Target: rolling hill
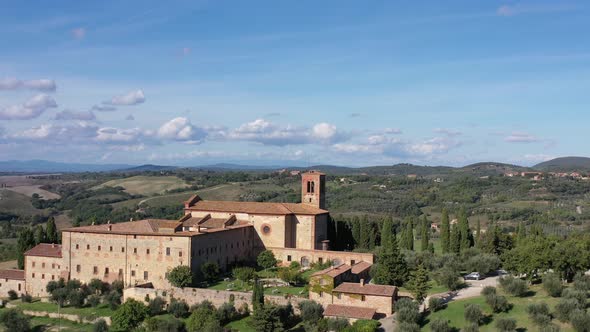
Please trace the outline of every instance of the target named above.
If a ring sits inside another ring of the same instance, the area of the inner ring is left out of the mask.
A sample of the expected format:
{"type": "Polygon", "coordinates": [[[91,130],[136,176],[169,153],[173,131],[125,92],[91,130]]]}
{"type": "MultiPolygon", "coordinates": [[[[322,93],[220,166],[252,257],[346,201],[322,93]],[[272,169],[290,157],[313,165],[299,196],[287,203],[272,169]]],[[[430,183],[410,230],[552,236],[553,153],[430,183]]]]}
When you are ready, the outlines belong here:
{"type": "Polygon", "coordinates": [[[570,171],[590,171],[590,158],[586,157],[577,157],[574,156],[570,157],[565,157],[557,158],[537,164],[533,168],[543,171],[565,172],[570,171]]]}

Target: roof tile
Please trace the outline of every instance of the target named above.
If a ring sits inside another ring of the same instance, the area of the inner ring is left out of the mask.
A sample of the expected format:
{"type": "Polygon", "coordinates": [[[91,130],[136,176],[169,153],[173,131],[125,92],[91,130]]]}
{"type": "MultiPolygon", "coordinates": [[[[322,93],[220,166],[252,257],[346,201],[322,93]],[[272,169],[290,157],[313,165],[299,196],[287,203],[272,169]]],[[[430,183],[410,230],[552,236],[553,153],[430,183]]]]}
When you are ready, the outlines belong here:
{"type": "Polygon", "coordinates": [[[363,307],[358,307],[341,305],[329,304],[326,308],[324,312],[324,316],[340,317],[358,319],[373,319],[376,313],[375,309],[363,307]]]}
{"type": "Polygon", "coordinates": [[[60,258],[62,257],[62,249],[61,245],[57,244],[51,244],[41,243],[27,251],[24,255],[27,256],[55,257],[60,258]]]}
{"type": "Polygon", "coordinates": [[[0,270],[0,279],[25,280],[25,271],[23,270],[11,269],[7,269],[5,270],[0,270]]]}
{"type": "Polygon", "coordinates": [[[343,283],[333,289],[334,292],[355,294],[379,296],[392,297],[397,293],[397,287],[393,286],[385,285],[381,285],[367,284],[361,285],[361,283],[343,283]]]}

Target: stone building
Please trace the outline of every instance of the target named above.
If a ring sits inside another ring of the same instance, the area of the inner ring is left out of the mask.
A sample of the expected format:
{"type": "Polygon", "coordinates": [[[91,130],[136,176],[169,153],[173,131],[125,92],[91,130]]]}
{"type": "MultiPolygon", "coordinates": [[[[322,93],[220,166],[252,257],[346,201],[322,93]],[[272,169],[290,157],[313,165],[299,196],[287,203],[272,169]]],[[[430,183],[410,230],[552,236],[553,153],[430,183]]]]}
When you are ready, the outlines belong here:
{"type": "Polygon", "coordinates": [[[4,298],[9,297],[8,292],[12,290],[19,296],[25,292],[25,276],[23,270],[8,269],[6,270],[0,270],[0,298],[4,298]]]}

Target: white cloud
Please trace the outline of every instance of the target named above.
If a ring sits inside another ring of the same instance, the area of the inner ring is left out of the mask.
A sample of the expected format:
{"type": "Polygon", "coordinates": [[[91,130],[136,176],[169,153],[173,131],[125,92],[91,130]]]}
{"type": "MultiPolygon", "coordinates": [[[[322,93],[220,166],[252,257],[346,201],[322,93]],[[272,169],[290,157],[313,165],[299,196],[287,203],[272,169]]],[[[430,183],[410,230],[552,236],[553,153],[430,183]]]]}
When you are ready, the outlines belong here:
{"type": "Polygon", "coordinates": [[[127,106],[140,104],[145,101],[145,96],[142,90],[140,89],[129,92],[126,94],[113,97],[110,101],[104,102],[104,104],[122,106],[127,106]]]}
{"type": "Polygon", "coordinates": [[[91,111],[80,111],[80,112],[68,110],[64,110],[55,114],[54,120],[73,120],[92,121],[96,119],[95,114],[91,111]]]}
{"type": "Polygon", "coordinates": [[[72,36],[77,39],[82,39],[85,37],[86,33],[86,29],[82,27],[80,27],[72,29],[72,36]]]}
{"type": "Polygon", "coordinates": [[[45,94],[40,94],[31,98],[24,103],[17,105],[13,105],[0,110],[0,119],[7,120],[27,120],[39,117],[43,113],[50,108],[56,108],[57,104],[55,100],[50,96],[45,94]]]}
{"type": "Polygon", "coordinates": [[[67,125],[55,124],[43,124],[39,126],[24,130],[13,135],[10,137],[19,141],[31,141],[51,139],[52,142],[75,143],[80,143],[86,141],[95,137],[98,127],[92,124],[82,121],[67,125]]]}
{"type": "Polygon", "coordinates": [[[383,135],[374,135],[368,137],[365,143],[343,144],[335,144],[331,147],[337,152],[353,154],[375,154],[393,157],[424,157],[429,158],[435,155],[447,153],[448,151],[461,145],[461,142],[448,137],[437,137],[418,142],[413,142],[383,135]]]}
{"type": "Polygon", "coordinates": [[[122,129],[110,127],[106,127],[98,129],[97,134],[95,139],[99,142],[110,143],[127,143],[136,142],[143,136],[143,132],[138,128],[126,129],[122,129]]]}
{"type": "Polygon", "coordinates": [[[318,123],[311,128],[291,126],[292,125],[281,126],[270,122],[264,119],[259,119],[244,124],[224,135],[224,137],[231,140],[252,141],[267,145],[284,146],[289,145],[316,144],[330,144],[339,142],[347,139],[348,135],[339,131],[336,126],[328,123],[318,123]]]}
{"type": "Polygon", "coordinates": [[[95,105],[90,109],[94,111],[104,112],[108,112],[115,111],[117,108],[113,106],[105,105],[95,105]]]}
{"type": "Polygon", "coordinates": [[[528,143],[539,142],[540,140],[539,138],[530,134],[522,132],[514,132],[508,136],[503,139],[507,142],[514,143],[528,143]]]}
{"type": "Polygon", "coordinates": [[[200,143],[203,139],[207,137],[207,132],[201,128],[195,126],[191,124],[190,120],[184,117],[177,117],[165,123],[159,128],[157,132],[157,136],[161,138],[189,143],[200,143]]]}
{"type": "Polygon", "coordinates": [[[40,91],[45,92],[52,92],[56,91],[56,85],[55,81],[48,79],[25,80],[21,80],[13,78],[6,78],[0,80],[0,90],[17,90],[24,89],[40,91]]]}

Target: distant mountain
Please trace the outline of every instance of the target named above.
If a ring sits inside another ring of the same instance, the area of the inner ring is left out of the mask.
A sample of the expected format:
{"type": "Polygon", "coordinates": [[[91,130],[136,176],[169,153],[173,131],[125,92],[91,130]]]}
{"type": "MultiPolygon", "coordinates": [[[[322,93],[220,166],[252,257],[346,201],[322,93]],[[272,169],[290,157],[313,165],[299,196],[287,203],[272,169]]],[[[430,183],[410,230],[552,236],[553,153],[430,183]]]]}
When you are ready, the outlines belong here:
{"type": "Polygon", "coordinates": [[[274,170],[287,168],[283,166],[271,165],[244,165],[228,163],[217,163],[217,164],[198,166],[190,167],[195,169],[216,170],[274,170]]]}
{"type": "Polygon", "coordinates": [[[179,168],[180,167],[172,166],[167,166],[148,164],[144,164],[146,165],[142,165],[123,169],[118,169],[118,171],[133,172],[154,171],[161,171],[174,170],[179,168]]]}
{"type": "Polygon", "coordinates": [[[562,158],[557,158],[537,164],[533,168],[543,171],[563,172],[572,171],[590,171],[590,158],[586,157],[560,157],[562,158]]]}
{"type": "Polygon", "coordinates": [[[99,172],[126,169],[132,167],[131,165],[119,164],[92,164],[70,163],[65,163],[42,160],[34,160],[20,161],[12,160],[10,161],[0,161],[0,172],[36,173],[48,173],[71,172],[99,172]]]}

